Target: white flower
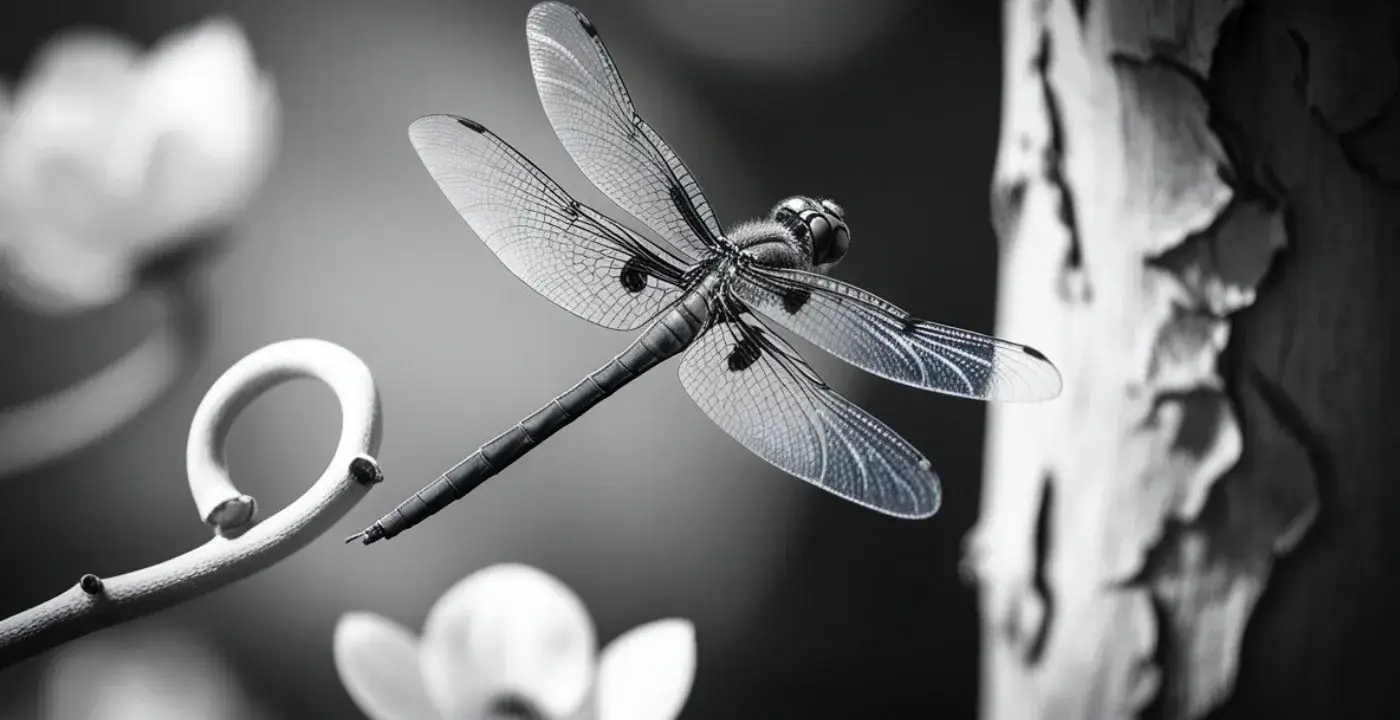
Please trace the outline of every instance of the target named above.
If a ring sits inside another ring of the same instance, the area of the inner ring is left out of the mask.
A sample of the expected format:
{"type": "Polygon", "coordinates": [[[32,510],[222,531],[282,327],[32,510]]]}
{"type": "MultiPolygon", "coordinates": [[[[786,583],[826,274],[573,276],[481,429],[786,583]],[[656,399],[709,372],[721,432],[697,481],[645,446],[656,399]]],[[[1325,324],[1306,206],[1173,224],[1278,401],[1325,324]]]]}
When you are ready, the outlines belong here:
{"type": "Polygon", "coordinates": [[[33,306],[53,312],[98,306],[114,301],[131,289],[143,262],[223,226],[246,205],[265,178],[275,151],[279,114],[274,87],[255,65],[248,41],[235,22],[221,17],[164,38],[146,55],[122,37],[88,31],[61,34],[40,51],[11,98],[0,103],[0,254],[8,267],[4,284],[33,306]]]}
{"type": "Polygon", "coordinates": [[[462,580],[440,598],[429,613],[421,642],[399,624],[369,613],[343,615],[335,631],[334,656],[339,675],[355,703],[373,720],[484,720],[488,718],[518,718],[614,720],[671,720],[678,715],[690,691],[696,662],[694,631],[690,622],[675,619],[656,621],[630,630],[608,645],[595,662],[596,640],[593,624],[580,599],[559,580],[531,566],[504,564],[483,569],[462,580]]]}
{"type": "Polygon", "coordinates": [[[47,668],[43,689],[43,717],[49,720],[237,720],[260,716],[229,664],[200,638],[188,632],[169,627],[150,629],[122,628],[104,631],[59,650],[47,668]]]}

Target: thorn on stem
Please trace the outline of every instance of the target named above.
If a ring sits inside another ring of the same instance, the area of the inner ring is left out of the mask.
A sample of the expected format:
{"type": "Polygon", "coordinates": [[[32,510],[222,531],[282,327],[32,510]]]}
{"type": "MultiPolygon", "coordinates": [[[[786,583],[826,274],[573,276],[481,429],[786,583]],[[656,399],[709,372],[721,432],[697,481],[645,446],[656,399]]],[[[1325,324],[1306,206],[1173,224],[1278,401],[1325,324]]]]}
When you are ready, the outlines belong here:
{"type": "Polygon", "coordinates": [[[79,585],[82,590],[89,596],[95,596],[101,594],[105,588],[103,582],[98,576],[89,573],[84,575],[80,578],[79,585]]]}
{"type": "Polygon", "coordinates": [[[371,458],[364,456],[360,456],[353,459],[350,464],[350,473],[360,485],[372,486],[382,482],[384,478],[382,471],[377,463],[371,458]]]}
{"type": "Polygon", "coordinates": [[[212,525],[220,535],[228,536],[246,530],[256,515],[257,507],[255,499],[248,495],[240,495],[223,502],[216,506],[206,519],[206,523],[212,525]]]}

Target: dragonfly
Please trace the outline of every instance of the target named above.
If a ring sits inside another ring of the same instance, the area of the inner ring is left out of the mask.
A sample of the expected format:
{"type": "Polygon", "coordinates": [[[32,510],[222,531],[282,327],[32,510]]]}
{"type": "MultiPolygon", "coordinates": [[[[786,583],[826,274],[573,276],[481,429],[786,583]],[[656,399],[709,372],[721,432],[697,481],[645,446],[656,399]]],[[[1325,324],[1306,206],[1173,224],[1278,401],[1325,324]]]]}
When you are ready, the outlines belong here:
{"type": "Polygon", "coordinates": [[[548,120],[573,161],[598,190],[660,238],[655,241],[575,199],[540,168],[482,124],[462,116],[433,114],[411,123],[409,138],[431,176],[469,226],[508,269],[538,293],[585,320],[613,330],[645,330],[609,362],[479,449],[347,542],[391,539],[460,499],[633,380],[673,356],[680,355],[679,378],[690,398],[723,430],[758,457],[786,472],[852,502],[897,518],[922,519],[937,513],[942,489],[929,461],[910,443],[826,384],[796,350],[770,327],[768,320],[868,373],[924,390],[987,401],[1030,402],[1051,400],[1062,392],[1061,374],[1045,355],[1031,347],[921,319],[867,291],[833,278],[830,273],[850,250],[851,235],[842,206],[831,200],[798,195],[781,201],[762,217],[722,228],[689,168],[639,114],[596,28],[581,11],[552,0],[538,4],[527,15],[527,36],[534,81],[548,120]]]}

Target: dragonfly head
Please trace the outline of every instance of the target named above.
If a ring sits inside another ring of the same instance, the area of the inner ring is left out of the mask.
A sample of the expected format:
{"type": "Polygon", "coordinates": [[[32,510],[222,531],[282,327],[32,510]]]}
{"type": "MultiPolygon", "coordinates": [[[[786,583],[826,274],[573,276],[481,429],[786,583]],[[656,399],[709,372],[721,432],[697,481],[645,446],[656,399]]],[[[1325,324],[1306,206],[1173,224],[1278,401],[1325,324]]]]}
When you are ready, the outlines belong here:
{"type": "Polygon", "coordinates": [[[850,232],[845,220],[843,208],[830,199],[816,199],[804,196],[793,196],[779,203],[770,213],[772,219],[795,228],[805,229],[806,239],[810,242],[811,262],[815,271],[825,273],[832,269],[848,252],[850,244],[850,232]]]}

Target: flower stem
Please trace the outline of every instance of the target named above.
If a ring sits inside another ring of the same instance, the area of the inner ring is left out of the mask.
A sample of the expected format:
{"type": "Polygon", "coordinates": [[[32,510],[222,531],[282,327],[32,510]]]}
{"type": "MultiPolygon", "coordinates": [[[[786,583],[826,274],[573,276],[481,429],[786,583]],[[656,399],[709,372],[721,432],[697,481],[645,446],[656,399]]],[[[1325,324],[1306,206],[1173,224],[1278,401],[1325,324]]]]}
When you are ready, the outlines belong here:
{"type": "Polygon", "coordinates": [[[125,622],[203,595],[278,563],[321,535],[351,509],[383,475],[372,456],[378,449],[381,433],[379,394],[367,367],[353,354],[339,346],[315,339],[297,339],[269,345],[239,360],[214,383],[194,415],[187,447],[187,476],[201,519],[214,527],[217,536],[198,548],[159,564],[119,576],[103,578],[89,574],[63,594],[0,622],[0,669],[106,627],[125,622]],[[223,455],[224,442],[237,414],[270,388],[296,378],[315,378],[328,384],[340,400],[343,431],[333,459],[315,484],[287,507],[259,524],[253,517],[256,506],[251,497],[241,494],[231,482],[223,455]]]}

